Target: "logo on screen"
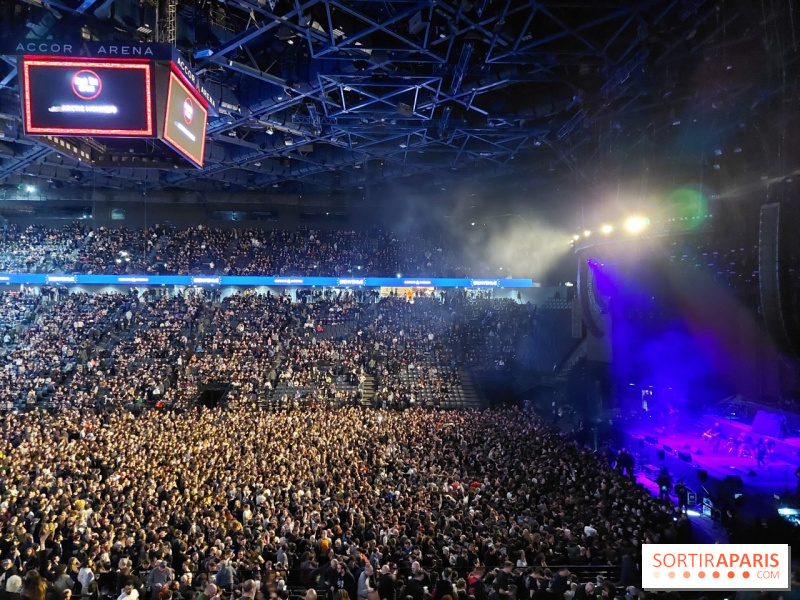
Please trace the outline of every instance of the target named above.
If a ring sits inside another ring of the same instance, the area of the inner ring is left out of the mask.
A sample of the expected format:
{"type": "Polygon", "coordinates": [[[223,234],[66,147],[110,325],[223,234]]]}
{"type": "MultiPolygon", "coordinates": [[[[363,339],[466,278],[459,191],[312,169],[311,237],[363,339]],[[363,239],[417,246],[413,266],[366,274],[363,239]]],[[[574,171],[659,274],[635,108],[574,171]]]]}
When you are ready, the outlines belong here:
{"type": "Polygon", "coordinates": [[[191,124],[194,114],[194,105],[191,99],[187,97],[183,103],[183,117],[186,124],[191,124]]]}
{"type": "Polygon", "coordinates": [[[84,100],[93,100],[101,93],[102,87],[102,82],[99,76],[94,72],[90,70],[80,70],[72,77],[72,88],[74,93],[80,98],[84,100]]]}

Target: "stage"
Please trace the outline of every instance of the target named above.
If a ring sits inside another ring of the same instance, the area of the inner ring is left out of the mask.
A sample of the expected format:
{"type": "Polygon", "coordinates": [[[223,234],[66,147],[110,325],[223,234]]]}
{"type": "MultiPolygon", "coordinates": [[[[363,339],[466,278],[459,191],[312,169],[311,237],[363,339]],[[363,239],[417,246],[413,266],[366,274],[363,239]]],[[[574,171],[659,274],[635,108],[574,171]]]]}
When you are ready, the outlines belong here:
{"type": "Polygon", "coordinates": [[[683,419],[678,415],[645,415],[627,427],[627,446],[635,458],[638,476],[654,480],[663,466],[670,472],[673,485],[682,479],[689,489],[697,493],[699,503],[706,494],[726,497],[742,493],[763,493],[786,498],[794,495],[797,488],[797,480],[794,473],[800,462],[800,436],[781,438],[762,434],[753,430],[753,425],[711,414],[699,418],[683,419]],[[760,439],[770,448],[763,467],[757,467],[756,446],[760,439]],[[707,432],[715,432],[716,436],[702,436],[707,432]]]}

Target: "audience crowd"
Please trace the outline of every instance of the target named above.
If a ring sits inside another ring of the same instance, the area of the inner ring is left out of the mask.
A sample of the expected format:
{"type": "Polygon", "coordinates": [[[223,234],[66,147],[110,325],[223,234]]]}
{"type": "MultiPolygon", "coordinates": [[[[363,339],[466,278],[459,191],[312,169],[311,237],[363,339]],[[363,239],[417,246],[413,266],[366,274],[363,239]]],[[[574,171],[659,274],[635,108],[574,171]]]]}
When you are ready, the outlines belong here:
{"type": "Polygon", "coordinates": [[[0,493],[3,527],[0,580],[6,592],[32,598],[199,599],[238,597],[284,598],[299,585],[327,598],[433,599],[456,598],[558,599],[615,597],[638,582],[636,563],[642,543],[680,539],[680,527],[672,519],[672,509],[559,434],[547,429],[526,409],[495,409],[483,411],[394,411],[323,407],[267,412],[240,402],[223,407],[177,411],[147,409],[138,415],[118,407],[99,412],[73,409],[6,414],[0,426],[0,493]],[[581,579],[569,571],[589,566],[621,565],[612,579],[581,579]]]}
{"type": "MultiPolygon", "coordinates": [[[[397,275],[439,277],[509,277],[513,271],[509,265],[476,264],[455,252],[447,251],[432,241],[419,237],[404,238],[385,231],[317,230],[301,228],[295,230],[221,229],[202,225],[186,229],[157,225],[145,230],[100,227],[92,230],[87,224],[79,222],[59,229],[37,226],[22,228],[12,223],[0,231],[0,272],[55,272],[93,274],[178,274],[345,276],[393,277],[397,275]]],[[[517,276],[531,276],[528,272],[517,276]]]]}
{"type": "Polygon", "coordinates": [[[126,293],[71,293],[52,289],[42,296],[30,291],[0,296],[0,316],[8,310],[8,343],[0,347],[0,379],[8,406],[97,407],[158,404],[183,409],[209,388],[223,389],[223,400],[234,399],[275,407],[322,403],[338,405],[371,404],[387,408],[465,406],[461,369],[499,368],[512,363],[521,340],[536,333],[530,326],[535,307],[455,290],[410,299],[392,295],[380,299],[361,291],[311,290],[311,294],[236,293],[220,299],[218,290],[188,289],[176,294],[157,288],[126,293]]]}

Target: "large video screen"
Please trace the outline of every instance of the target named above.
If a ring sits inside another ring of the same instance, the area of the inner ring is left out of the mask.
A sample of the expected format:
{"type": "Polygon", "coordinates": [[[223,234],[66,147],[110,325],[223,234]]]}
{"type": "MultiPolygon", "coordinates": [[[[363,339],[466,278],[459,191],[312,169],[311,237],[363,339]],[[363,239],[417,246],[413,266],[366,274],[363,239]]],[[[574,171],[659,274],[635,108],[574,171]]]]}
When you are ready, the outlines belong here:
{"type": "Polygon", "coordinates": [[[23,109],[25,132],[34,135],[53,135],[142,137],[155,136],[151,74],[151,64],[147,62],[43,59],[30,58],[23,61],[23,109]]]}
{"type": "Polygon", "coordinates": [[[170,73],[163,139],[171,145],[186,158],[199,168],[203,166],[205,139],[208,110],[197,98],[186,84],[174,73],[170,73]]]}

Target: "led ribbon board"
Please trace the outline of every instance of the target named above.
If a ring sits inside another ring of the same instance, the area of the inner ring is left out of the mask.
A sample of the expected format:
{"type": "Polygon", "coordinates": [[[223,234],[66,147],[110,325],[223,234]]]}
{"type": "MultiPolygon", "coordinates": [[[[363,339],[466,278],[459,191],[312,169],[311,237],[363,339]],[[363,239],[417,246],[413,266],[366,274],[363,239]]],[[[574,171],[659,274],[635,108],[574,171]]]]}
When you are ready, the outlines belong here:
{"type": "Polygon", "coordinates": [[[22,98],[25,133],[31,135],[113,136],[120,137],[155,137],[153,112],[152,71],[151,62],[86,60],[27,57],[23,61],[23,89],[22,98]]]}
{"type": "Polygon", "coordinates": [[[369,287],[415,287],[484,288],[488,287],[505,288],[524,288],[539,287],[539,283],[533,283],[531,279],[473,279],[451,278],[339,278],[331,277],[273,276],[167,275],[107,275],[0,273],[0,284],[42,284],[127,285],[179,285],[194,286],[207,285],[230,286],[292,286],[369,287]]]}
{"type": "Polygon", "coordinates": [[[170,72],[163,139],[188,160],[200,169],[203,165],[208,110],[187,85],[175,74],[175,73],[170,72]]]}

